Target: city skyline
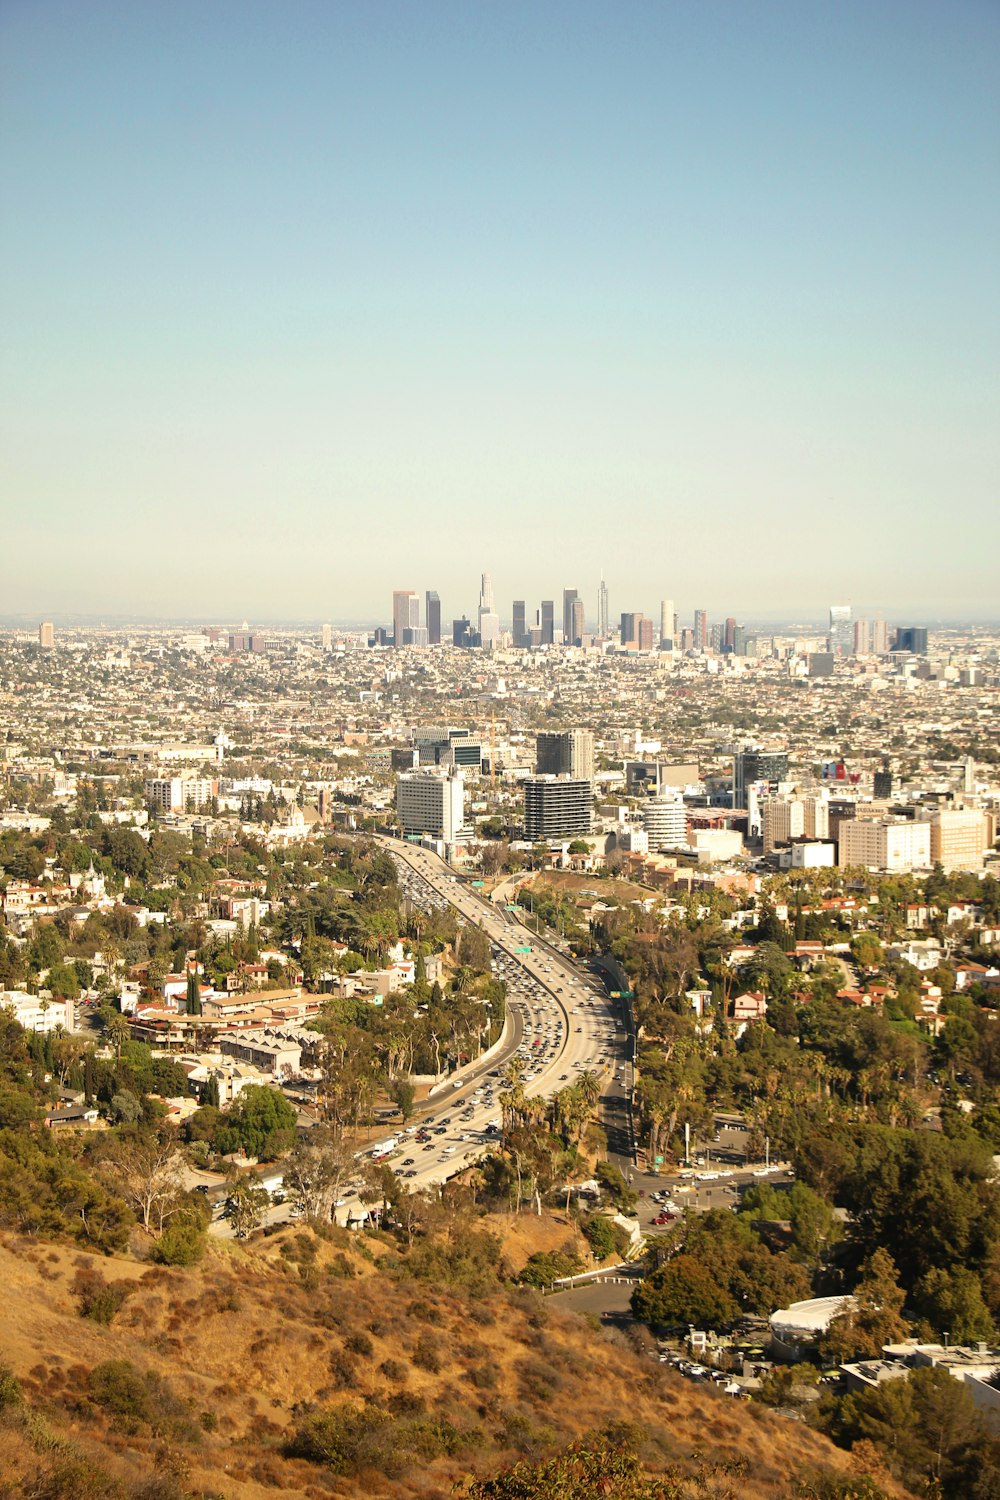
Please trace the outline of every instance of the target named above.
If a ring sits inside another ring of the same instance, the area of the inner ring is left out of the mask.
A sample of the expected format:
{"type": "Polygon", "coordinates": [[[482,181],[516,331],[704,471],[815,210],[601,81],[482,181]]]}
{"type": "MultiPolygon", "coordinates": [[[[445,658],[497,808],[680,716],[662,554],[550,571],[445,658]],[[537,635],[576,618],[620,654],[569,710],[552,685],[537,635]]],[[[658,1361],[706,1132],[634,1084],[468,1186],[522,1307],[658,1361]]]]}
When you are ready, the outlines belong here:
{"type": "Polygon", "coordinates": [[[0,161],[7,225],[1,250],[0,483],[5,501],[0,584],[6,616],[378,619],[385,590],[409,575],[440,592],[444,618],[476,610],[467,580],[487,560],[505,620],[514,597],[560,599],[553,558],[596,618],[598,571],[609,577],[610,611],[657,611],[665,573],[673,599],[751,618],[758,600],[782,616],[822,616],[830,599],[876,600],[887,616],[976,618],[994,614],[1000,417],[994,354],[1000,317],[1000,201],[995,191],[1000,13],[995,6],[773,0],[754,8],[570,4],[485,10],[388,2],[378,14],[301,2],[282,12],[254,0],[150,11],[44,1],[3,10],[0,161]]]}

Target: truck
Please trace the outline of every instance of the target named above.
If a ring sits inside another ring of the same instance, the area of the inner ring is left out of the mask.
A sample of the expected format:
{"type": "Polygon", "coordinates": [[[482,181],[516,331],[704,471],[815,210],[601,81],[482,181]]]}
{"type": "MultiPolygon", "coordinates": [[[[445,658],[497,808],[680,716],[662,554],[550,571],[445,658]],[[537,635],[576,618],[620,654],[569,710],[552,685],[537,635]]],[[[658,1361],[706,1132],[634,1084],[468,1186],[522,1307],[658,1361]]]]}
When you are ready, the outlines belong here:
{"type": "Polygon", "coordinates": [[[371,1160],[379,1160],[383,1159],[392,1153],[398,1147],[398,1140],[395,1136],[388,1139],[377,1144],[369,1153],[371,1160]]]}

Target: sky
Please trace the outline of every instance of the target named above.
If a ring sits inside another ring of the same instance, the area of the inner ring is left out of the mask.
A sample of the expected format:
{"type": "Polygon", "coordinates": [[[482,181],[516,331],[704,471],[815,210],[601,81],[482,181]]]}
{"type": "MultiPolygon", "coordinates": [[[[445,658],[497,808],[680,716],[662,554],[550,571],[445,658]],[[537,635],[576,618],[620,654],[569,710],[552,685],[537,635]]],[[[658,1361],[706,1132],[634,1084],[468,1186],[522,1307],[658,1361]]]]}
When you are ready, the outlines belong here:
{"type": "Polygon", "coordinates": [[[0,616],[389,620],[392,588],[438,589],[445,620],[475,608],[481,570],[491,571],[501,616],[576,586],[593,621],[602,569],[613,615],[674,598],[680,615],[823,618],[831,601],[894,618],[998,618],[997,544],[1000,539],[1000,6],[993,0],[585,0],[482,3],[274,0],[0,0],[0,616]]]}

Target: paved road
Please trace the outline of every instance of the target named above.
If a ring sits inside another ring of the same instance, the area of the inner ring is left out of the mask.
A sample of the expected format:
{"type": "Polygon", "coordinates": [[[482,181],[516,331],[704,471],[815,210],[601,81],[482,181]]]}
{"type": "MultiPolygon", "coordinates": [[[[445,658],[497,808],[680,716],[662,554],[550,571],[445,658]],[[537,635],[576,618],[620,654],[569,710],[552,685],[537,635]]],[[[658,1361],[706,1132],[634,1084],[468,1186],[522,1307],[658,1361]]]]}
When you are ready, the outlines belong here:
{"type": "MultiPolygon", "coordinates": [[[[396,1135],[397,1145],[386,1160],[411,1190],[435,1188],[496,1145],[501,1118],[500,1075],[506,1059],[517,1054],[525,1060],[524,1087],[528,1096],[550,1097],[587,1070],[597,1072],[608,1095],[612,1121],[621,1101],[620,1069],[624,1060],[624,1031],[601,982],[588,971],[520,927],[505,910],[483,900],[431,852],[379,834],[377,840],[406,871],[405,884],[412,899],[453,907],[462,918],[482,928],[490,940],[494,972],[507,984],[507,1001],[515,1028],[509,1048],[463,1076],[456,1087],[446,1086],[421,1106],[414,1123],[396,1135]],[[426,1131],[430,1139],[417,1141],[415,1136],[426,1131]]],[[[352,1192],[335,1209],[339,1223],[355,1221],[366,1211],[352,1192]]],[[[270,1209],[265,1223],[276,1223],[291,1217],[289,1204],[270,1209]]],[[[230,1227],[223,1219],[213,1223],[212,1233],[227,1236],[230,1227]]],[[[359,1152],[359,1157],[378,1149],[375,1140],[359,1152]]]]}

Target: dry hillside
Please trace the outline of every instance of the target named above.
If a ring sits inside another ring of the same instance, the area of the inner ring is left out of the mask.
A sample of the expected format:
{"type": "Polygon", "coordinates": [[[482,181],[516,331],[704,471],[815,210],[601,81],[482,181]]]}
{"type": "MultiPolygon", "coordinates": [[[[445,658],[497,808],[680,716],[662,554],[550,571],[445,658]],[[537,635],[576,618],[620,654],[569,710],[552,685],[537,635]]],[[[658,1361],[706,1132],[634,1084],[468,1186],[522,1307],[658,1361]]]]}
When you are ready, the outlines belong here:
{"type": "Polygon", "coordinates": [[[102,1258],[7,1236],[0,1241],[3,1361],[21,1386],[20,1401],[9,1377],[0,1379],[0,1496],[46,1500],[177,1500],[188,1495],[264,1500],[296,1496],[447,1497],[463,1475],[490,1473],[521,1455],[541,1455],[587,1432],[626,1422],[647,1472],[692,1476],[681,1493],[752,1500],[803,1493],[837,1495],[841,1487],[800,1491],[795,1486],[802,1474],[845,1478],[852,1459],[803,1426],[689,1385],[652,1362],[607,1343],[591,1326],[530,1294],[502,1290],[483,1296],[441,1288],[402,1269],[388,1247],[372,1241],[370,1253],[338,1231],[320,1241],[311,1231],[285,1231],[253,1249],[218,1247],[195,1269],[166,1269],[122,1258],[102,1258]]]}

